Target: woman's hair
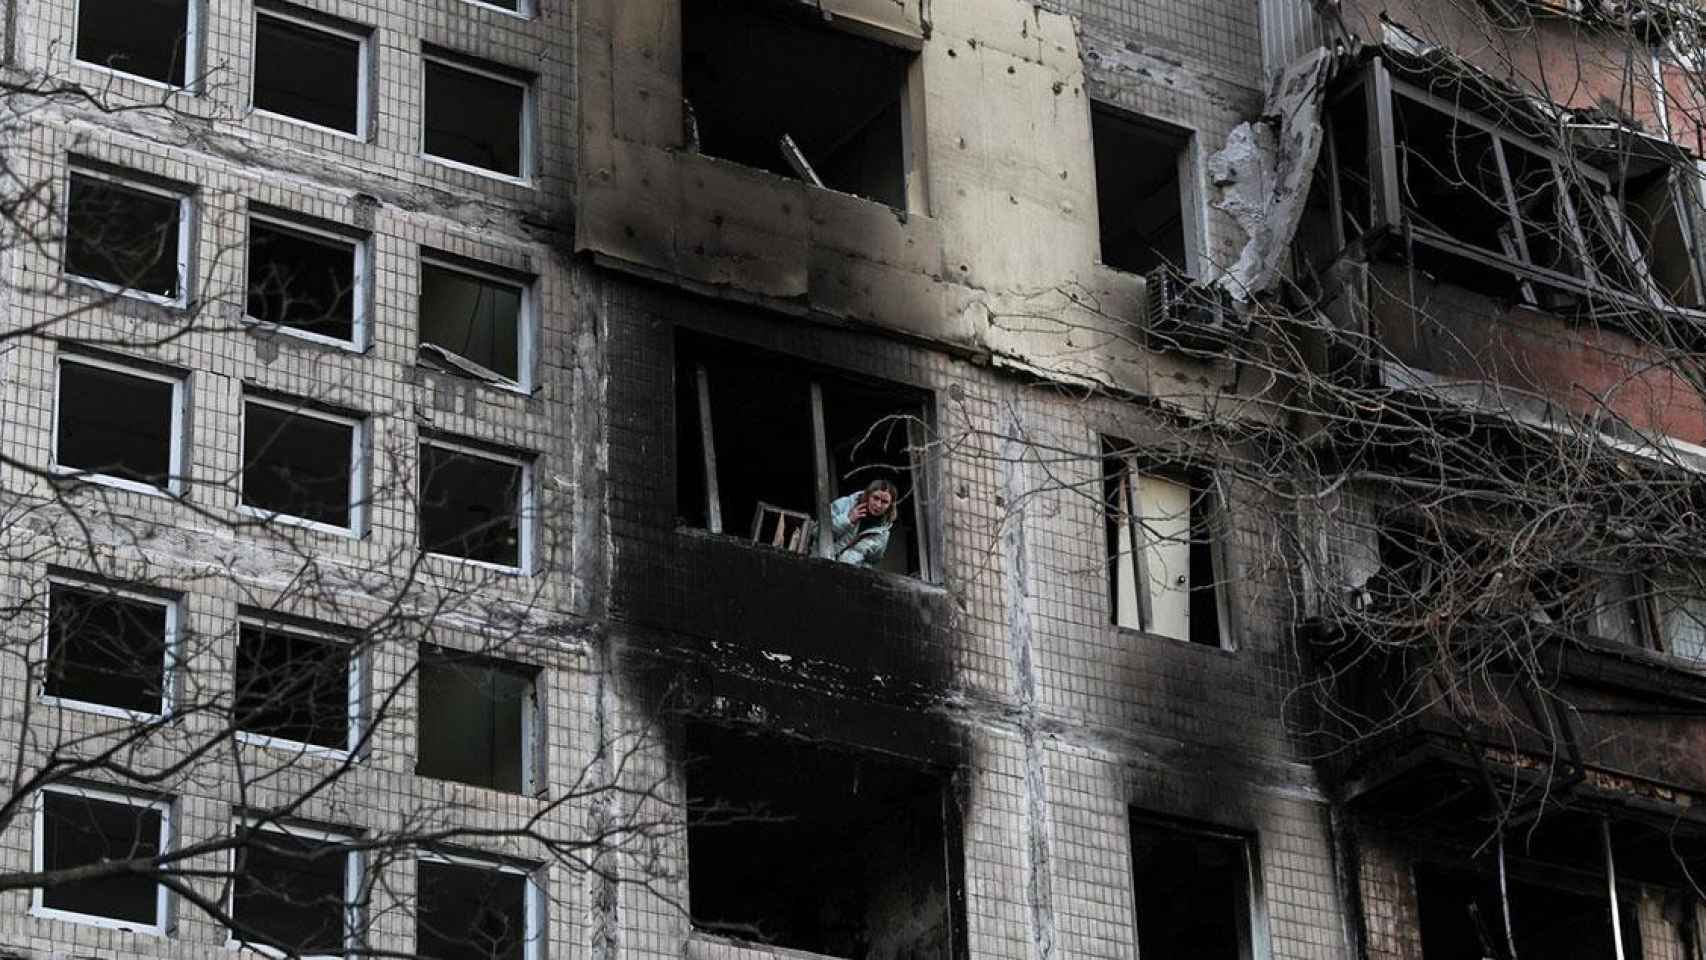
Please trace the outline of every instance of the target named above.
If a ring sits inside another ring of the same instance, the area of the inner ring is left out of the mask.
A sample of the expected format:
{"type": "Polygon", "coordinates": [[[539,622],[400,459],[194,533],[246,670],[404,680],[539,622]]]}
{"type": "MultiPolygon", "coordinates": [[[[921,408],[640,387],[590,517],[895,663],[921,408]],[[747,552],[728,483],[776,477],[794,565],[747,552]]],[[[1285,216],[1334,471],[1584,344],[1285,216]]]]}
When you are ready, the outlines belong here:
{"type": "Polygon", "coordinates": [[[887,523],[894,523],[898,516],[898,506],[899,494],[893,483],[885,477],[877,477],[869,482],[862,492],[861,498],[877,491],[886,491],[890,497],[890,507],[882,519],[887,523]]]}

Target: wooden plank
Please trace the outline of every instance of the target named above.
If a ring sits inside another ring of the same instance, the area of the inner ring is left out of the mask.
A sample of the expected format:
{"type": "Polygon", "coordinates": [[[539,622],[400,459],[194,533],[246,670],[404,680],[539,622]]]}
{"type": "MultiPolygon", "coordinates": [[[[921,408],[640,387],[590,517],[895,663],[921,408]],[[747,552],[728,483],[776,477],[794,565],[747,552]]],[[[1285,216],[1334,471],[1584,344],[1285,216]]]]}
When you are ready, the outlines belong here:
{"type": "Polygon", "coordinates": [[[818,526],[818,554],[829,559],[832,546],[832,518],[830,513],[831,485],[821,384],[813,379],[810,392],[814,447],[814,471],[816,479],[817,515],[820,519],[818,526]]]}
{"type": "Polygon", "coordinates": [[[716,463],[715,446],[707,370],[703,364],[697,364],[696,369],[697,389],[707,506],[707,528],[714,533],[721,533],[723,529],[716,463]]]}

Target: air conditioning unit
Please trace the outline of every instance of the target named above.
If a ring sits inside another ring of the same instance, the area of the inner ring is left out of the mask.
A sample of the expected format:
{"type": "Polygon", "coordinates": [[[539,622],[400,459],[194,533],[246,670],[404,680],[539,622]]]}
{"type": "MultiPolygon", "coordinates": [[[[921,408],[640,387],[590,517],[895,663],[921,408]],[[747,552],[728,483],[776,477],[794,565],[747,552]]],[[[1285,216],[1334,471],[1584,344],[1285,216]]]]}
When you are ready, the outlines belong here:
{"type": "Polygon", "coordinates": [[[1177,348],[1192,352],[1222,352],[1232,343],[1244,337],[1249,329],[1249,320],[1237,310],[1228,291],[1216,285],[1196,282],[1169,268],[1161,267],[1147,274],[1146,330],[1152,346],[1177,348]]]}

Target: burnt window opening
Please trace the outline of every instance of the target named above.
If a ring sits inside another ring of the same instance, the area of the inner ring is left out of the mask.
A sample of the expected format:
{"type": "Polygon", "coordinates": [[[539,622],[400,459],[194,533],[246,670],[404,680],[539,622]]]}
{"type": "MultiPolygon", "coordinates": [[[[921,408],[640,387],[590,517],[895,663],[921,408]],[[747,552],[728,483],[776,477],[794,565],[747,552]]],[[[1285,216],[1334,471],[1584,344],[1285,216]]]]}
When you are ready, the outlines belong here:
{"type": "Polygon", "coordinates": [[[249,221],[247,315],[251,320],[345,344],[358,344],[365,333],[365,302],[366,244],[341,232],[251,215],[249,221]]]}
{"type": "Polygon", "coordinates": [[[485,382],[504,383],[527,389],[530,361],[529,284],[492,271],[477,271],[444,261],[422,258],[419,309],[420,360],[436,369],[485,382]]]}
{"type": "Polygon", "coordinates": [[[253,93],[253,106],[259,110],[359,137],[364,136],[366,127],[368,31],[281,5],[257,7],[253,93]]]}
{"type": "Polygon", "coordinates": [[[132,489],[177,493],[181,488],[182,380],[162,374],[147,372],[89,358],[61,356],[58,366],[55,438],[53,462],[56,469],[75,472],[132,489]]]}
{"type": "Polygon", "coordinates": [[[949,960],[956,956],[956,892],[961,882],[949,865],[961,862],[955,809],[946,776],[871,753],[847,751],[773,736],[753,735],[713,724],[691,723],[685,729],[689,894],[693,926],[702,931],[850,960],[907,957],[917,960],[949,960]]]}
{"type": "Polygon", "coordinates": [[[1250,838],[1220,831],[1151,820],[1133,812],[1130,822],[1138,955],[1150,960],[1253,960],[1253,853],[1250,838]]]}
{"type": "Polygon", "coordinates": [[[421,646],[418,682],[418,750],[416,772],[420,775],[519,794],[536,794],[542,782],[538,769],[540,757],[538,683],[538,668],[429,645],[421,646]]]}
{"type": "Polygon", "coordinates": [[[168,85],[186,86],[195,53],[197,0],[78,0],[75,52],[77,60],[168,85]]]}
{"type": "Polygon", "coordinates": [[[683,332],[676,342],[677,513],[684,524],[795,552],[930,579],[940,552],[931,539],[931,482],[926,457],[929,446],[928,397],[923,391],[811,367],[781,355],[683,332]],[[851,508],[878,479],[893,487],[892,508],[882,516],[852,521],[851,508]]]}
{"type": "Polygon", "coordinates": [[[359,733],[361,681],[360,660],[350,640],[261,622],[247,621],[240,624],[235,675],[234,719],[237,729],[245,734],[340,751],[354,750],[359,733]]]}
{"type": "Polygon", "coordinates": [[[157,716],[169,708],[170,657],[178,616],[177,606],[167,600],[52,581],[48,584],[48,619],[42,694],[65,702],[157,716]]]}
{"type": "Polygon", "coordinates": [[[809,169],[825,187],[906,210],[912,139],[907,84],[914,53],[826,25],[827,14],[795,3],[767,0],[684,0],[682,7],[682,74],[690,131],[697,129],[697,148],[708,155],[810,182],[809,169]],[[781,144],[785,135],[796,145],[803,163],[790,162],[781,144]]]}
{"type": "Polygon", "coordinates": [[[1162,266],[1190,276],[1197,269],[1193,249],[1198,235],[1194,162],[1191,132],[1134,115],[1102,103],[1092,102],[1091,110],[1101,262],[1117,269],[1145,275],[1162,266]]]}
{"type": "Polygon", "coordinates": [[[419,518],[422,549],[428,553],[491,564],[508,569],[527,570],[531,563],[531,463],[519,458],[441,441],[428,441],[420,445],[419,496],[419,518]]]}
{"type": "Polygon", "coordinates": [[[472,62],[444,51],[429,51],[424,58],[423,150],[427,156],[465,168],[523,180],[531,176],[531,81],[499,66],[472,62]]]}
{"type": "Polygon", "coordinates": [[[355,944],[362,866],[360,855],[352,849],[349,837],[308,827],[269,825],[241,825],[238,830],[240,844],[233,853],[231,896],[232,942],[273,948],[304,956],[343,956],[355,944]]]}
{"type": "Polygon", "coordinates": [[[1204,646],[1229,648],[1223,551],[1219,541],[1220,509],[1209,472],[1173,469],[1147,461],[1124,441],[1102,438],[1104,527],[1112,621],[1119,626],[1204,646]]]}
{"type": "Polygon", "coordinates": [[[297,518],[345,530],[357,529],[363,482],[362,433],[359,420],[305,408],[288,402],[251,398],[245,400],[240,503],[270,515],[297,518]]]}
{"type": "MultiPolygon", "coordinates": [[[[36,870],[63,871],[109,862],[150,861],[167,851],[169,836],[169,804],[163,800],[142,798],[91,788],[51,786],[41,790],[35,830],[36,870]]],[[[151,872],[146,870],[67,882],[33,891],[33,912],[75,920],[88,920],[151,933],[163,933],[168,922],[168,893],[151,872]]]]}
{"type": "Polygon", "coordinates": [[[427,960],[535,960],[541,955],[544,938],[541,891],[522,867],[433,852],[417,859],[416,952],[427,960]]]}
{"type": "Polygon", "coordinates": [[[1416,268],[1468,289],[1549,310],[1577,310],[1596,297],[1643,305],[1698,307],[1703,303],[1700,254],[1693,233],[1693,173],[1673,173],[1672,162],[1649,149],[1631,162],[1628,151],[1585,145],[1603,130],[1569,129],[1570,149],[1556,148],[1533,139],[1540,127],[1511,111],[1508,124],[1405,81],[1377,62],[1333,98],[1327,114],[1330,134],[1323,156],[1345,242],[1352,242],[1392,231],[1402,240],[1379,247],[1409,257],[1416,268]],[[1378,131],[1390,124],[1392,140],[1378,143],[1378,131]],[[1389,98],[1369,93],[1390,86],[1389,98]]]}
{"type": "Polygon", "coordinates": [[[151,185],[85,169],[73,168],[68,177],[66,230],[64,240],[64,272],[114,290],[169,304],[183,304],[186,294],[190,241],[190,201],[186,191],[151,185]]]}
{"type": "MultiPolygon", "coordinates": [[[[1424,960],[1458,960],[1469,957],[1508,960],[1513,957],[1543,957],[1549,960],[1599,960],[1616,955],[1612,919],[1603,880],[1584,879],[1579,887],[1545,884],[1519,877],[1507,877],[1512,937],[1507,939],[1497,869],[1469,870],[1417,863],[1414,872],[1419,909],[1419,926],[1424,960]]],[[[1638,960],[1643,954],[1634,903],[1619,899],[1624,958],[1638,960]]]]}

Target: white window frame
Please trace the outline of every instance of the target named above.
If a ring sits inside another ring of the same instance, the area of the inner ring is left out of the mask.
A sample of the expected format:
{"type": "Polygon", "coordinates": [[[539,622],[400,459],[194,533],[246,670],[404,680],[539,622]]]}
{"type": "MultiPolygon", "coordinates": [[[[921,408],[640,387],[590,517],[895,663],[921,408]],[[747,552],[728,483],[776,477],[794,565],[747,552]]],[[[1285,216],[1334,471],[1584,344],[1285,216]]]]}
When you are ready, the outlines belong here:
{"type": "MultiPolygon", "coordinates": [[[[496,451],[490,448],[435,436],[420,438],[419,447],[431,446],[470,457],[517,466],[520,470],[517,510],[517,524],[520,537],[517,564],[513,566],[494,563],[426,550],[422,543],[422,552],[427,556],[450,562],[512,574],[530,575],[535,568],[536,535],[534,529],[536,496],[534,488],[534,458],[516,454],[496,451]]],[[[421,533],[419,526],[419,507],[416,508],[417,538],[421,533]]],[[[424,495],[424,491],[417,491],[417,501],[424,495]]],[[[418,461],[415,473],[419,479],[418,461]]]]}
{"type": "Polygon", "coordinates": [[[163,90],[179,90],[190,93],[199,93],[201,86],[200,68],[202,4],[205,0],[187,0],[184,51],[184,69],[185,83],[181,85],[156,80],[109,66],[77,59],[78,39],[77,28],[81,20],[81,7],[84,0],[76,0],[72,14],[72,59],[80,67],[163,90]]]}
{"type": "Polygon", "coordinates": [[[53,423],[50,447],[50,472],[59,476],[73,477],[83,481],[148,495],[174,497],[181,496],[184,490],[185,428],[186,386],[185,378],[79,354],[60,353],[56,359],[54,370],[53,423]],[[92,472],[60,464],[58,447],[60,431],[62,370],[65,363],[79,364],[109,370],[138,378],[168,383],[173,387],[167,486],[163,488],[115,476],[92,472]]]}
{"type": "Polygon", "coordinates": [[[253,394],[245,394],[242,399],[242,420],[239,432],[239,462],[242,466],[238,473],[238,510],[244,515],[268,522],[300,527],[346,537],[361,538],[367,530],[369,468],[366,418],[333,412],[300,403],[253,394]],[[248,409],[251,404],[262,406],[294,416],[301,416],[348,427],[350,431],[351,465],[348,487],[349,526],[340,526],[254,506],[245,502],[244,475],[250,462],[246,445],[247,439],[248,409]]]}
{"type": "MultiPolygon", "coordinates": [[[[521,293],[516,321],[517,325],[517,380],[485,385],[531,396],[535,387],[534,367],[536,352],[537,312],[535,308],[537,278],[523,278],[517,274],[505,272],[500,268],[488,266],[474,267],[422,250],[419,263],[422,274],[429,267],[519,289],[521,293]]],[[[418,346],[422,342],[419,338],[419,310],[417,305],[416,330],[418,346]]]]}
{"type": "Polygon", "coordinates": [[[349,666],[346,675],[346,714],[348,725],[345,744],[341,749],[238,729],[236,735],[239,741],[273,749],[285,750],[295,754],[343,760],[355,757],[366,731],[365,726],[368,710],[368,669],[364,648],[354,638],[328,630],[283,623],[260,616],[243,615],[239,617],[240,626],[247,626],[271,633],[296,635],[320,641],[339,644],[349,649],[349,666]]]}
{"type": "Polygon", "coordinates": [[[356,131],[350,132],[255,106],[258,80],[255,71],[251,65],[248,109],[254,114],[360,142],[366,142],[370,136],[371,84],[371,53],[372,33],[353,26],[345,27],[292,14],[274,6],[264,6],[256,4],[253,26],[257,48],[261,18],[269,18],[355,42],[358,50],[356,85],[356,131]]]}
{"type": "MultiPolygon", "coordinates": [[[[42,787],[36,797],[33,821],[31,863],[33,871],[39,873],[46,869],[45,846],[45,816],[46,794],[53,793],[159,811],[161,815],[159,845],[161,855],[168,854],[174,842],[173,805],[169,798],[141,796],[94,787],[55,784],[42,787]]],[[[155,936],[164,937],[173,926],[173,899],[167,885],[156,882],[156,924],[140,925],[129,921],[49,907],[43,904],[45,890],[40,887],[32,888],[30,914],[40,919],[61,920],[155,936]]]]}
{"type": "MultiPolygon", "coordinates": [[[[429,153],[426,148],[426,123],[421,121],[417,142],[420,156],[427,162],[509,183],[531,187],[534,175],[534,120],[536,111],[534,81],[521,79],[497,66],[489,67],[476,66],[466,60],[423,51],[420,56],[419,81],[421,90],[425,90],[427,64],[432,63],[447,68],[500,81],[520,88],[523,94],[520,123],[519,174],[513,175],[445,158],[429,153]]],[[[423,102],[423,110],[432,108],[423,102]]]]}
{"type": "Polygon", "coordinates": [[[243,322],[270,335],[282,335],[358,353],[365,352],[369,342],[369,318],[370,238],[352,229],[311,224],[293,218],[249,209],[245,225],[242,296],[244,304],[243,322]],[[341,339],[254,317],[247,313],[248,297],[252,279],[249,275],[253,254],[253,226],[257,221],[281,232],[302,234],[350,247],[352,251],[351,334],[349,339],[341,339]]]}
{"type": "MultiPolygon", "coordinates": [[[[417,850],[417,862],[428,862],[469,867],[524,877],[524,923],[525,927],[522,960],[543,960],[543,946],[547,933],[545,923],[545,892],[539,867],[527,867],[501,859],[447,852],[441,849],[432,848],[417,850]]],[[[420,884],[420,873],[417,868],[416,878],[417,892],[420,884]]],[[[418,891],[416,901],[418,918],[418,891]]]]}
{"type": "MultiPolygon", "coordinates": [[[[1225,508],[1210,475],[1203,475],[1207,489],[1201,489],[1192,476],[1146,466],[1142,456],[1125,453],[1108,458],[1121,462],[1119,484],[1123,511],[1126,503],[1134,504],[1141,513],[1140,491],[1143,479],[1147,478],[1186,488],[1189,514],[1184,520],[1187,538],[1199,508],[1203,511],[1202,521],[1210,539],[1207,545],[1213,570],[1218,642],[1213,647],[1193,641],[1190,636],[1177,637],[1153,631],[1153,603],[1149,571],[1150,541],[1141,519],[1127,519],[1131,547],[1129,556],[1115,555],[1110,561],[1130,568],[1134,583],[1133,595],[1138,608],[1135,624],[1122,622],[1117,597],[1109,597],[1115,608],[1113,622],[1117,630],[1130,630],[1190,646],[1232,652],[1234,648],[1229,614],[1227,559],[1222,535],[1214,523],[1225,508]]],[[[1187,564],[1191,542],[1187,539],[1187,564]]]]}
{"type": "MultiPolygon", "coordinates": [[[[344,952],[337,954],[315,954],[297,955],[273,946],[239,939],[231,928],[227,927],[226,949],[253,951],[264,956],[300,960],[344,960],[356,947],[362,919],[361,888],[365,871],[364,857],[358,850],[347,850],[344,855],[344,952]]],[[[239,822],[237,830],[247,829],[258,832],[269,832],[293,838],[329,843],[352,843],[358,838],[353,834],[297,824],[246,818],[239,822]]],[[[228,916],[237,919],[235,912],[235,884],[229,884],[224,906],[228,916]]],[[[242,850],[240,844],[230,851],[229,868],[232,876],[236,875],[238,857],[242,850]]]]}
{"type": "Polygon", "coordinates": [[[485,2],[481,0],[464,0],[471,5],[493,11],[500,14],[521,19],[530,19],[537,15],[537,5],[536,0],[518,0],[517,9],[511,10],[493,3],[485,2]]]}
{"type": "Polygon", "coordinates": [[[191,193],[185,190],[168,188],[73,162],[67,168],[64,208],[60,222],[64,235],[61,241],[60,273],[69,281],[110,294],[168,307],[183,308],[188,304],[191,279],[191,253],[193,245],[195,207],[191,193]],[[179,205],[177,247],[175,256],[177,297],[167,297],[138,290],[71,272],[67,263],[72,195],[70,180],[74,176],[103,181],[130,190],[175,200],[179,205]]]}
{"type": "Polygon", "coordinates": [[[42,703],[58,707],[103,715],[140,723],[155,721],[172,715],[175,705],[178,679],[177,674],[182,636],[183,603],[180,598],[168,598],[122,587],[108,586],[52,573],[47,578],[48,587],[47,600],[48,611],[41,637],[41,663],[48,663],[51,655],[52,607],[52,591],[55,586],[118,597],[128,601],[165,607],[164,661],[162,665],[161,710],[156,714],[47,694],[45,674],[36,686],[36,694],[42,703]]]}

